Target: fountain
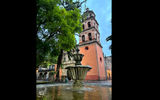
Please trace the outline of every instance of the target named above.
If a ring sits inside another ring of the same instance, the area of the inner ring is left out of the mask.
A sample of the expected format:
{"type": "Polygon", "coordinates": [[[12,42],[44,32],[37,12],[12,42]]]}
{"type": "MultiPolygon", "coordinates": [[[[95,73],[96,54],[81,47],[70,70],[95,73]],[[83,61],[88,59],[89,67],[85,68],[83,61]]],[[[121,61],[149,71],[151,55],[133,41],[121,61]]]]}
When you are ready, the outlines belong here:
{"type": "Polygon", "coordinates": [[[79,50],[77,46],[76,49],[76,54],[73,54],[73,57],[76,63],[75,62],[75,66],[70,66],[66,67],[66,68],[68,72],[67,72],[73,81],[74,81],[73,84],[68,83],[58,84],[41,84],[37,85],[37,96],[36,100],[99,100],[101,97],[101,100],[111,100],[111,87],[108,87],[107,83],[103,82],[105,83],[98,82],[94,83],[87,83],[83,84],[83,80],[85,79],[87,73],[91,68],[90,66],[86,65],[81,65],[81,61],[84,55],[83,54],[79,54],[79,50]]]}
{"type": "Polygon", "coordinates": [[[91,68],[91,67],[87,65],[83,66],[85,65],[81,65],[81,62],[84,55],[79,53],[79,49],[77,45],[76,47],[76,54],[73,54],[73,57],[76,63],[75,62],[75,66],[67,66],[66,68],[68,72],[68,73],[71,77],[71,80],[72,78],[74,82],[73,83],[73,87],[82,87],[83,86],[83,82],[82,82],[85,78],[87,73],[91,68]]]}

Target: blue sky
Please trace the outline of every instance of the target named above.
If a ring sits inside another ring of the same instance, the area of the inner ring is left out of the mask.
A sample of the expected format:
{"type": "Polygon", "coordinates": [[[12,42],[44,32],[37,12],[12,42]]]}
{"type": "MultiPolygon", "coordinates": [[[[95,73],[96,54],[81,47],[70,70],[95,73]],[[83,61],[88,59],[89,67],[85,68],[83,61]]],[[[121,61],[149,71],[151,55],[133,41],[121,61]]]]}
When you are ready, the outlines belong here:
{"type": "MultiPolygon", "coordinates": [[[[93,10],[96,15],[96,20],[97,20],[99,24],[100,40],[101,44],[103,48],[102,49],[104,53],[104,55],[109,56],[111,56],[111,51],[109,49],[110,44],[111,46],[111,41],[106,42],[106,38],[112,34],[112,29],[111,31],[112,27],[111,21],[112,15],[112,10],[111,12],[112,7],[110,6],[112,6],[111,2],[113,1],[109,0],[87,0],[86,7],[87,7],[91,10],[93,10]]],[[[76,37],[77,41],[79,41],[79,39],[80,38],[76,37]]],[[[85,9],[82,9],[82,13],[84,10],[85,9]]]]}

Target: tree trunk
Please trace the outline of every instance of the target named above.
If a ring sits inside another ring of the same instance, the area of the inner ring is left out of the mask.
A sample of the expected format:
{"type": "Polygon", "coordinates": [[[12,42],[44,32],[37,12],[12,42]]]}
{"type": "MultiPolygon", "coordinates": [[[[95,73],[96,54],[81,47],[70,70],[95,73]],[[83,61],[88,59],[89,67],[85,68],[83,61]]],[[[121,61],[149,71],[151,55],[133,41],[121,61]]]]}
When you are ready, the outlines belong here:
{"type": "Polygon", "coordinates": [[[57,72],[56,75],[56,82],[60,81],[59,78],[59,73],[60,67],[62,63],[63,52],[62,48],[58,57],[57,65],[56,72],[57,72]]]}

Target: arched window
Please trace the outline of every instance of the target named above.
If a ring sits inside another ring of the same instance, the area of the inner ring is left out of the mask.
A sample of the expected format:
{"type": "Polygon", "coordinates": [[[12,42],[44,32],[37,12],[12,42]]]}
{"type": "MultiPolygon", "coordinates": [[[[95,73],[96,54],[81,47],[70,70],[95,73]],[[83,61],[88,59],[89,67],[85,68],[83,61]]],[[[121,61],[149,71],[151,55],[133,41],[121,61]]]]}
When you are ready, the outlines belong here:
{"type": "Polygon", "coordinates": [[[83,31],[85,28],[83,23],[83,25],[83,31]]]}
{"type": "Polygon", "coordinates": [[[91,26],[91,23],[89,21],[88,23],[88,28],[92,27],[91,26]]]}
{"type": "Polygon", "coordinates": [[[85,35],[82,36],[82,41],[85,42],[85,35]]]}
{"type": "Polygon", "coordinates": [[[93,40],[92,39],[91,33],[88,34],[89,40],[93,40]]]}

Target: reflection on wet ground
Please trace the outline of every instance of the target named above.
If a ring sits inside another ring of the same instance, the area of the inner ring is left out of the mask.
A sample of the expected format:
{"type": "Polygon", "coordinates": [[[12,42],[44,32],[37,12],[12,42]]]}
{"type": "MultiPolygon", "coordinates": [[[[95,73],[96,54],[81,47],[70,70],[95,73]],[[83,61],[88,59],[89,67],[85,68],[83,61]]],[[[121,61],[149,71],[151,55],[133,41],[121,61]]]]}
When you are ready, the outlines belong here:
{"type": "Polygon", "coordinates": [[[72,86],[62,85],[63,86],[59,86],[45,87],[37,88],[37,100],[111,100],[111,98],[112,88],[107,86],[99,86],[89,85],[85,85],[84,87],[77,90],[78,89],[73,89],[72,86]]]}

